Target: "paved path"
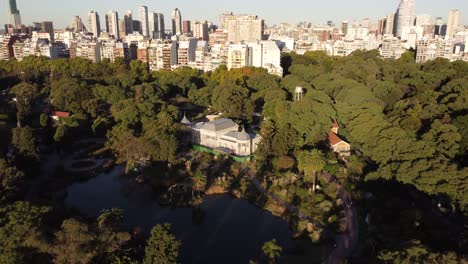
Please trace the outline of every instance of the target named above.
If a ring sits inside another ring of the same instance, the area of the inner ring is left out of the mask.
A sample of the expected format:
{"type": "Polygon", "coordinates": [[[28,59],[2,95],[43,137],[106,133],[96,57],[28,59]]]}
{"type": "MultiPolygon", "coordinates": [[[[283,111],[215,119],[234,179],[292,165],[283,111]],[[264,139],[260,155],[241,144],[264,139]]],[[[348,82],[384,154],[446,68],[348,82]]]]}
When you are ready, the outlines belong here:
{"type": "MultiPolygon", "coordinates": [[[[346,224],[346,228],[344,232],[339,234],[335,235],[335,239],[336,247],[328,257],[322,264],[335,264],[346,258],[351,257],[357,245],[358,241],[358,222],[357,211],[352,201],[351,197],[344,187],[340,183],[338,190],[338,196],[343,202],[343,207],[345,214],[346,224]]],[[[322,178],[329,182],[332,181],[336,182],[336,178],[331,177],[328,173],[324,172],[321,174],[322,178]]]]}
{"type": "MultiPolygon", "coordinates": [[[[338,196],[343,202],[343,208],[345,213],[346,223],[346,228],[344,232],[339,234],[333,234],[336,246],[329,256],[323,261],[323,264],[335,264],[348,257],[352,256],[353,252],[356,247],[358,240],[358,223],[357,212],[349,194],[341,184],[338,189],[338,196]]],[[[251,179],[253,183],[260,192],[268,196],[284,207],[289,211],[297,215],[302,220],[308,221],[316,227],[320,228],[327,232],[331,232],[322,225],[310,217],[300,212],[298,208],[289,204],[276,195],[268,192],[260,183],[251,170],[247,168],[243,172],[251,179]]],[[[325,172],[320,175],[327,183],[336,182],[336,179],[329,175],[329,174],[325,172]]]]}

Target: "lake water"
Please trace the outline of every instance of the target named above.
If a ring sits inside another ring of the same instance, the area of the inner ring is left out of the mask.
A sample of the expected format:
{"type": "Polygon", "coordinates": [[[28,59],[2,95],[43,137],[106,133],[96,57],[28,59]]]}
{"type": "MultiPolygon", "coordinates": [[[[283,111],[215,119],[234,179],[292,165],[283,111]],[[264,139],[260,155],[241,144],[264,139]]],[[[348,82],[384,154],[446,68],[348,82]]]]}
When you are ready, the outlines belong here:
{"type": "Polygon", "coordinates": [[[202,221],[194,221],[192,214],[192,208],[176,208],[162,207],[157,204],[154,192],[147,186],[141,185],[122,175],[124,170],[121,166],[117,166],[109,173],[105,173],[85,182],[73,184],[67,190],[66,204],[90,216],[98,216],[102,209],[119,208],[124,210],[124,227],[130,229],[140,226],[147,233],[155,224],[168,222],[172,224],[172,229],[176,237],[182,242],[181,257],[181,263],[231,263],[236,264],[247,263],[251,259],[258,259],[261,253],[261,246],[265,242],[275,238],[285,251],[293,245],[292,234],[286,222],[274,216],[269,212],[261,209],[251,204],[245,199],[236,199],[229,195],[206,196],[201,208],[205,215],[202,221]]]}

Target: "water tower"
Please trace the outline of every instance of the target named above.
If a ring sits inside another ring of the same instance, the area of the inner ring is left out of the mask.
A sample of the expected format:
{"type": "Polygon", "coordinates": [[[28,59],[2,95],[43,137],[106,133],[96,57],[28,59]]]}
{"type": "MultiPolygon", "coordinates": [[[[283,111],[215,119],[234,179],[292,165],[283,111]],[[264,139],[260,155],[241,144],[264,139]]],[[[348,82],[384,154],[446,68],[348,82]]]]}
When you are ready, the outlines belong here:
{"type": "Polygon", "coordinates": [[[303,87],[299,86],[298,85],[295,89],[294,95],[294,99],[295,101],[299,101],[303,97],[304,91],[303,87]]]}

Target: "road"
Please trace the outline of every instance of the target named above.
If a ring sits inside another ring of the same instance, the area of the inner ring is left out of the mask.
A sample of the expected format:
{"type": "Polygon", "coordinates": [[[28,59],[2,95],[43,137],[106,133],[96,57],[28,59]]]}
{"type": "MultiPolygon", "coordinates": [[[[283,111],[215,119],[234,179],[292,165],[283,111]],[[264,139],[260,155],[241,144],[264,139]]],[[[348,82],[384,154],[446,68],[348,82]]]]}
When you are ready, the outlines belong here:
{"type": "MultiPolygon", "coordinates": [[[[350,195],[342,185],[339,185],[338,192],[338,196],[343,202],[343,207],[345,214],[346,224],[346,228],[344,232],[339,234],[333,234],[336,246],[329,256],[323,261],[323,264],[333,264],[340,263],[342,260],[352,256],[358,242],[358,220],[356,207],[353,203],[350,195]]],[[[300,219],[308,221],[317,227],[327,231],[323,226],[312,218],[301,213],[298,208],[285,202],[279,197],[268,192],[260,183],[251,170],[247,168],[243,171],[248,176],[259,191],[273,199],[279,204],[285,207],[289,211],[297,215],[300,219]]],[[[325,172],[320,176],[329,183],[337,180],[325,172]]]]}
{"type": "Polygon", "coordinates": [[[338,196],[343,202],[343,207],[345,214],[346,224],[346,228],[344,232],[340,234],[335,235],[335,239],[336,247],[328,257],[328,258],[324,260],[323,264],[333,264],[340,263],[341,260],[351,257],[357,245],[358,241],[358,220],[357,211],[355,206],[352,202],[351,198],[349,194],[341,184],[338,190],[338,196]]]}

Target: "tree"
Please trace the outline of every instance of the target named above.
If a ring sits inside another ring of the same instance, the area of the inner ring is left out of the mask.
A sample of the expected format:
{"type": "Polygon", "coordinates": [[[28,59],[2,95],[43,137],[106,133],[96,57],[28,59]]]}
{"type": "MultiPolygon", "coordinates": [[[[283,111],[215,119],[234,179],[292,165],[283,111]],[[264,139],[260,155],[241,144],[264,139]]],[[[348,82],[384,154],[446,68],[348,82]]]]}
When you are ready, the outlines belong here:
{"type": "Polygon", "coordinates": [[[99,264],[101,259],[104,259],[106,254],[111,254],[122,247],[130,238],[129,233],[119,232],[119,233],[109,230],[98,231],[91,228],[86,224],[74,219],[68,219],[63,221],[60,230],[55,232],[51,241],[43,236],[36,237],[31,243],[41,251],[52,255],[55,263],[68,263],[73,264],[90,263],[94,260],[99,264]]]}
{"type": "Polygon", "coordinates": [[[276,263],[276,262],[280,255],[282,250],[281,246],[277,245],[276,240],[277,239],[273,239],[270,241],[268,241],[263,244],[262,249],[263,254],[268,258],[270,263],[276,263]]]}
{"type": "Polygon", "coordinates": [[[123,221],[123,209],[113,208],[111,209],[105,209],[101,211],[101,213],[97,219],[98,225],[99,228],[104,229],[115,231],[119,228],[123,221]]]}
{"type": "Polygon", "coordinates": [[[205,174],[201,171],[196,171],[192,177],[192,196],[193,198],[194,191],[200,192],[204,190],[206,186],[207,182],[207,178],[205,174]]]}
{"type": "Polygon", "coordinates": [[[16,167],[8,165],[7,161],[0,159],[0,205],[6,202],[11,201],[14,197],[19,195],[19,191],[20,191],[23,185],[25,176],[23,172],[19,171],[16,167]]]}
{"type": "Polygon", "coordinates": [[[19,127],[12,129],[12,142],[13,146],[17,153],[20,159],[25,162],[31,162],[36,161],[40,158],[36,150],[36,146],[34,138],[32,128],[25,126],[27,127],[19,127]]]}
{"type": "Polygon", "coordinates": [[[254,109],[254,105],[250,98],[249,90],[242,86],[235,84],[232,82],[226,82],[216,87],[213,91],[212,100],[212,104],[213,108],[217,110],[222,112],[226,117],[244,120],[251,120],[254,109]]]}
{"type": "Polygon", "coordinates": [[[84,82],[81,82],[77,79],[73,78],[66,78],[53,82],[52,81],[51,94],[51,100],[52,104],[56,109],[64,111],[69,111],[74,113],[81,112],[85,112],[85,107],[84,103],[88,100],[90,100],[92,96],[91,90],[86,86],[84,82]]]}
{"type": "Polygon", "coordinates": [[[48,115],[44,114],[46,113],[41,113],[40,118],[40,124],[42,127],[46,127],[48,123],[49,118],[48,115]]]}
{"type": "Polygon", "coordinates": [[[17,114],[18,126],[21,126],[30,114],[32,110],[32,105],[34,104],[34,100],[37,96],[37,86],[22,82],[18,85],[14,86],[12,90],[16,97],[17,114]]]}
{"type": "Polygon", "coordinates": [[[10,264],[23,263],[32,263],[34,259],[33,257],[37,252],[29,243],[30,239],[39,235],[44,219],[50,212],[52,208],[46,207],[38,207],[26,202],[16,202],[13,204],[1,207],[0,208],[0,263],[10,264]]]}
{"type": "Polygon", "coordinates": [[[59,142],[58,143],[62,142],[62,141],[66,134],[67,130],[67,126],[62,124],[63,125],[59,125],[57,128],[53,138],[55,142],[59,142]]]}
{"type": "Polygon", "coordinates": [[[175,237],[171,232],[171,225],[167,223],[165,224],[159,224],[152,228],[150,237],[147,242],[145,249],[145,256],[143,260],[143,264],[176,264],[179,256],[179,252],[181,244],[175,237]]]}
{"type": "Polygon", "coordinates": [[[386,263],[412,264],[413,263],[444,263],[449,264],[464,263],[463,257],[459,256],[455,253],[450,251],[446,252],[433,252],[419,241],[411,241],[406,244],[404,248],[395,250],[390,250],[386,249],[379,252],[378,255],[378,259],[386,263]]]}
{"type": "Polygon", "coordinates": [[[298,167],[299,171],[304,172],[305,177],[309,182],[312,181],[313,183],[313,190],[315,193],[317,173],[323,170],[325,164],[325,160],[321,151],[316,149],[312,149],[311,151],[300,151],[296,156],[298,163],[298,167]]]}

